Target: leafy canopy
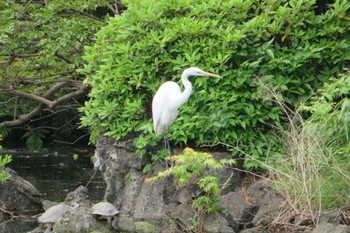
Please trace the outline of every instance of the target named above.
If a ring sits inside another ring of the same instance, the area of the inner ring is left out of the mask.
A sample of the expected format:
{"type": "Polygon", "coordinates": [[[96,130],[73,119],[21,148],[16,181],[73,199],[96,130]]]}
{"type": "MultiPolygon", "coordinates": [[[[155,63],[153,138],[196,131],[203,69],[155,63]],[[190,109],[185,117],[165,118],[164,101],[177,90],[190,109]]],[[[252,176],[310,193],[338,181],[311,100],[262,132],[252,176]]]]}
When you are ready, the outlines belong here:
{"type": "MultiPolygon", "coordinates": [[[[114,12],[109,8],[109,4],[117,6],[117,0],[97,0],[87,1],[83,0],[67,1],[63,0],[45,1],[24,1],[6,0],[0,2],[0,117],[0,128],[19,126],[25,129],[30,129],[24,137],[39,140],[30,140],[40,142],[41,137],[34,136],[44,132],[33,130],[39,125],[50,130],[55,129],[54,135],[61,133],[66,140],[72,134],[71,130],[77,122],[77,113],[76,108],[80,105],[77,98],[70,102],[69,95],[77,89],[83,89],[80,82],[84,78],[75,70],[82,66],[83,45],[93,44],[93,35],[107,22],[103,20],[114,12]],[[65,95],[67,100],[56,109],[46,105],[44,110],[45,103],[55,100],[65,95]],[[71,84],[51,89],[62,82],[66,82],[71,84]],[[53,117],[52,123],[49,118],[43,119],[48,115],[53,117]],[[38,117],[42,117],[39,122],[38,117]]],[[[42,135],[48,135],[49,131],[42,135]]]]}
{"type": "MultiPolygon", "coordinates": [[[[86,114],[82,119],[82,125],[91,127],[92,133],[91,138],[92,142],[102,132],[118,140],[136,131],[142,140],[136,140],[136,146],[144,153],[146,145],[154,145],[158,138],[153,135],[151,120],[151,99],[162,82],[169,80],[180,81],[181,71],[190,66],[197,66],[205,70],[219,74],[224,78],[219,82],[204,78],[193,78],[194,88],[192,98],[180,109],[180,115],[171,128],[170,139],[177,144],[184,144],[194,141],[197,145],[222,143],[239,146],[255,158],[263,155],[271,137],[269,125],[281,125],[284,121],[279,107],[263,98],[260,92],[256,91],[255,75],[259,75],[265,81],[270,81],[283,96],[286,103],[292,105],[302,97],[307,95],[349,63],[350,57],[349,2],[345,0],[337,0],[323,13],[316,11],[316,1],[302,0],[285,1],[281,0],[260,1],[256,0],[201,0],[159,1],[138,0],[127,1],[128,9],[122,15],[110,19],[107,26],[103,27],[96,35],[96,44],[86,48],[85,58],[86,64],[82,72],[88,76],[87,83],[92,85],[90,99],[81,110],[86,114]]],[[[253,167],[257,164],[246,164],[253,167]]]]}

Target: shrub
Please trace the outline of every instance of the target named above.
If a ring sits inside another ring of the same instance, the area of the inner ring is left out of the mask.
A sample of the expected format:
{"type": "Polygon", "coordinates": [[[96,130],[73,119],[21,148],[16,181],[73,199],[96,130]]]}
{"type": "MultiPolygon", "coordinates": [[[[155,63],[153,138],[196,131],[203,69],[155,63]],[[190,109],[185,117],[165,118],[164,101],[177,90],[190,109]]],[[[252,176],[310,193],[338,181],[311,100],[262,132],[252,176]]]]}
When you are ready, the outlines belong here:
{"type": "Polygon", "coordinates": [[[192,181],[196,181],[195,183],[198,187],[198,193],[193,202],[193,206],[196,214],[193,219],[195,223],[196,232],[202,232],[201,230],[205,214],[210,213],[217,213],[220,209],[220,196],[221,188],[218,180],[216,176],[217,172],[226,166],[235,164],[235,160],[231,159],[222,159],[218,161],[209,153],[197,152],[190,148],[186,148],[183,153],[175,156],[171,156],[169,159],[176,163],[176,166],[170,168],[164,171],[159,173],[155,176],[147,179],[147,182],[153,182],[166,177],[173,176],[177,184],[183,184],[188,185],[192,181]]]}
{"type": "MultiPolygon", "coordinates": [[[[92,85],[90,99],[81,110],[86,114],[82,119],[82,125],[91,127],[92,132],[90,140],[94,141],[101,132],[119,139],[136,132],[142,139],[137,141],[136,145],[143,154],[147,145],[155,145],[159,138],[153,135],[151,119],[151,103],[152,97],[162,82],[171,79],[179,81],[182,70],[190,66],[197,66],[210,72],[216,72],[224,78],[218,82],[208,79],[192,79],[194,86],[193,96],[181,109],[180,115],[171,128],[170,139],[178,145],[190,143],[212,145],[221,142],[239,147],[254,158],[262,157],[271,137],[269,125],[280,125],[286,122],[279,107],[264,100],[256,90],[257,85],[254,81],[254,75],[262,76],[265,81],[270,81],[282,95],[286,104],[292,105],[301,98],[309,94],[345,66],[349,65],[350,55],[349,11],[350,3],[345,0],[336,0],[324,14],[316,11],[315,1],[297,0],[290,1],[276,0],[265,1],[251,0],[227,0],[219,2],[215,0],[187,0],[173,1],[163,0],[157,1],[137,0],[128,2],[128,9],[120,16],[110,19],[108,24],[97,33],[95,46],[86,47],[86,64],[82,72],[88,76],[86,82],[92,85]]],[[[245,165],[250,166],[258,165],[251,160],[245,165]]]]}

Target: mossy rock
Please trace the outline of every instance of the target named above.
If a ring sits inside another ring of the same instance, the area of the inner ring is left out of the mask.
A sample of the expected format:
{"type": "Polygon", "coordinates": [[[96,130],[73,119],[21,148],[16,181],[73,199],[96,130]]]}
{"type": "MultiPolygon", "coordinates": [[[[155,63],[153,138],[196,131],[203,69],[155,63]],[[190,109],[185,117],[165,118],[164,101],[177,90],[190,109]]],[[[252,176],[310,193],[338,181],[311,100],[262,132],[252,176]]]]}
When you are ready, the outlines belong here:
{"type": "Polygon", "coordinates": [[[137,233],[155,233],[156,231],[155,227],[154,225],[147,222],[135,222],[136,228],[137,233]]]}

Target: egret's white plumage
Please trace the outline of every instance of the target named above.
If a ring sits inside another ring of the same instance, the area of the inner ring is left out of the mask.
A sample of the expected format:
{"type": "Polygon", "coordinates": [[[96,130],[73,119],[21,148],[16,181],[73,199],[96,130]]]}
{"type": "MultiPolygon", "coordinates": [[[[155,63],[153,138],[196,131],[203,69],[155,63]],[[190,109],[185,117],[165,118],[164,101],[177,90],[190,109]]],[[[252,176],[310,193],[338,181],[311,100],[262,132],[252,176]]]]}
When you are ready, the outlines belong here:
{"type": "MultiPolygon", "coordinates": [[[[164,132],[164,139],[167,140],[167,129],[175,120],[178,115],[179,111],[179,107],[187,101],[191,94],[192,88],[192,83],[187,79],[191,76],[208,76],[212,77],[221,78],[220,76],[210,73],[204,71],[196,67],[190,67],[192,68],[185,69],[181,77],[182,83],[184,86],[184,90],[182,93],[178,84],[172,81],[168,81],[162,84],[157,91],[153,99],[152,105],[152,109],[154,128],[156,134],[158,135],[164,132]]],[[[169,142],[167,141],[168,148],[170,152],[169,142]]]]}
{"type": "Polygon", "coordinates": [[[164,132],[165,128],[170,126],[178,116],[178,109],[180,106],[179,101],[179,97],[181,94],[181,90],[178,84],[172,81],[167,81],[161,85],[153,99],[152,106],[153,120],[155,133],[158,135],[164,132]]]}

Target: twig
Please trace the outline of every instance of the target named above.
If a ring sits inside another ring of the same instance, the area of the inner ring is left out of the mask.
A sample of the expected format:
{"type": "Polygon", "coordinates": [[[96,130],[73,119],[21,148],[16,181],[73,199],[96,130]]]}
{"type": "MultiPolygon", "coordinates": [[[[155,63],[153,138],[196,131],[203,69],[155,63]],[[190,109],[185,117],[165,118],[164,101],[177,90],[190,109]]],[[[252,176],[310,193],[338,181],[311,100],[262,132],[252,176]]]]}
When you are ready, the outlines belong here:
{"type": "Polygon", "coordinates": [[[233,176],[233,172],[232,172],[228,179],[226,181],[222,186],[221,189],[225,189],[228,185],[228,183],[231,179],[233,176]]]}
{"type": "Polygon", "coordinates": [[[89,14],[85,12],[76,10],[71,10],[73,11],[85,16],[86,16],[92,19],[105,23],[106,22],[102,19],[95,16],[89,14]]]}
{"type": "Polygon", "coordinates": [[[57,49],[54,53],[55,56],[61,59],[67,63],[68,64],[72,64],[72,63],[69,59],[58,53],[58,51],[57,49]]]}
{"type": "Polygon", "coordinates": [[[79,138],[72,142],[67,142],[56,140],[53,141],[59,143],[64,144],[68,144],[73,145],[74,144],[84,137],[89,135],[89,133],[87,133],[83,135],[79,137],[79,138]]]}
{"type": "Polygon", "coordinates": [[[92,176],[91,176],[89,180],[85,186],[85,188],[88,186],[94,177],[97,171],[98,170],[94,170],[94,172],[92,176]]]}
{"type": "Polygon", "coordinates": [[[3,211],[1,212],[6,213],[10,215],[10,219],[9,219],[5,221],[0,223],[0,226],[7,223],[8,222],[12,221],[12,219],[14,219],[16,217],[13,212],[11,212],[0,207],[0,211],[3,211]]]}
{"type": "Polygon", "coordinates": [[[0,102],[1,105],[5,105],[9,103],[17,97],[13,97],[8,100],[4,102],[0,102]]]}
{"type": "Polygon", "coordinates": [[[18,100],[18,96],[16,96],[15,99],[15,103],[13,116],[13,120],[15,120],[17,117],[17,108],[18,100]]]}

